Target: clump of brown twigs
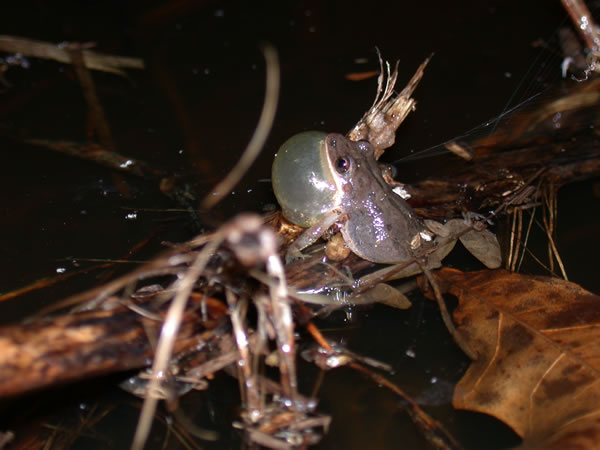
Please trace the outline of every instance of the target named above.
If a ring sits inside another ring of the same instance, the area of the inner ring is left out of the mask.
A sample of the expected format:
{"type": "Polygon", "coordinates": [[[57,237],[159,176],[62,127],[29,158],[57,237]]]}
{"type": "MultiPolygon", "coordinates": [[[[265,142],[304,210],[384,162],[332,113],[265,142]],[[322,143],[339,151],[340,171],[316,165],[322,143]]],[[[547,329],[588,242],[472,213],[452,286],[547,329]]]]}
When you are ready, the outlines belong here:
{"type": "MultiPolygon", "coordinates": [[[[227,313],[220,318],[230,326],[230,336],[221,340],[218,356],[190,369],[192,373],[181,372],[176,376],[183,379],[197,379],[231,365],[233,374],[239,379],[244,412],[239,426],[243,428],[252,442],[274,448],[311,444],[317,441],[316,428],[326,428],[329,422],[328,417],[314,415],[315,402],[303,397],[298,393],[296,376],[294,322],[282,264],[278,254],[277,238],[273,230],[263,225],[262,219],[254,215],[241,215],[204,240],[191,242],[185,252],[186,264],[180,265],[175,280],[163,291],[169,293],[171,303],[160,333],[148,388],[132,448],[142,448],[153,420],[156,404],[165,381],[175,376],[169,372],[177,330],[190,295],[204,295],[211,290],[226,297],[227,313]],[[267,286],[252,287],[250,283],[243,285],[235,280],[235,268],[263,274],[269,281],[267,286]],[[261,369],[267,356],[271,358],[279,368],[280,378],[279,383],[263,378],[261,369]],[[257,318],[253,327],[247,319],[250,307],[255,309],[257,318]]],[[[180,252],[163,260],[168,263],[183,257],[180,252]]]]}
{"type": "MultiPolygon", "coordinates": [[[[215,233],[198,238],[170,251],[138,271],[135,278],[128,276],[114,282],[104,296],[118,294],[127,305],[134,307],[130,297],[145,293],[153,296],[153,303],[168,303],[169,307],[156,340],[155,357],[144,388],[136,393],[145,398],[132,448],[143,448],[153,420],[157,402],[165,399],[169,411],[177,411],[177,382],[198,386],[218,370],[225,370],[238,379],[242,401],[241,421],[233,425],[243,430],[248,441],[265,447],[281,449],[305,446],[316,443],[328,428],[331,418],[316,412],[317,400],[298,393],[296,369],[296,344],[295,327],[302,325],[319,344],[320,350],[306,356],[324,370],[346,365],[365,374],[407,400],[410,415],[424,430],[429,439],[442,448],[459,448],[450,435],[436,422],[429,417],[396,386],[367,366],[389,370],[388,366],[332,346],[311,322],[314,313],[299,301],[294,290],[288,287],[278,247],[279,235],[257,215],[243,214],[221,227],[215,233]],[[183,317],[188,308],[205,308],[205,320],[199,326],[204,340],[185,352],[187,361],[192,357],[194,364],[182,364],[182,355],[174,351],[176,336],[183,317]],[[135,289],[135,284],[142,280],[169,274],[172,281],[161,287],[135,289]],[[278,368],[279,380],[268,378],[263,375],[265,365],[278,368]],[[227,309],[215,305],[215,297],[223,298],[227,309]],[[191,297],[199,300],[190,304],[191,297]]],[[[197,437],[214,440],[215,434],[205,430],[197,437]]]]}

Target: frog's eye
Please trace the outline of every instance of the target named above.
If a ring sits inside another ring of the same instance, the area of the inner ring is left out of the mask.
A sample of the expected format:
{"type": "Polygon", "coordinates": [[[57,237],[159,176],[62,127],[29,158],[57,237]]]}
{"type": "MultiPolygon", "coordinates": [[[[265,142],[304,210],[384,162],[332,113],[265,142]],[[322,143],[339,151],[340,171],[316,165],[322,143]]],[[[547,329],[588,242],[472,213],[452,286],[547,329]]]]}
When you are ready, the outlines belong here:
{"type": "Polygon", "coordinates": [[[285,217],[292,222],[303,227],[308,227],[317,222],[334,207],[336,196],[336,185],[329,167],[324,143],[327,133],[315,131],[308,131],[296,135],[287,140],[278,151],[273,163],[272,172],[272,183],[274,192],[285,217]]]}
{"type": "Polygon", "coordinates": [[[335,168],[337,172],[341,174],[345,174],[350,170],[351,166],[351,162],[349,158],[345,157],[339,157],[335,162],[335,168]]]}

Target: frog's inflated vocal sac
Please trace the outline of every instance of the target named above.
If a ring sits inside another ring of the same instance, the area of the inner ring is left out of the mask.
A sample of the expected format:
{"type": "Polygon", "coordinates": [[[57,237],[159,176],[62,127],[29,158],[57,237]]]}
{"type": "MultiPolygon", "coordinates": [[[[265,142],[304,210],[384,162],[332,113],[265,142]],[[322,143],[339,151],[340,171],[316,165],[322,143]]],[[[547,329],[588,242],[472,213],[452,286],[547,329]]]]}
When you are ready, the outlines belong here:
{"type": "Polygon", "coordinates": [[[424,254],[425,250],[433,245],[431,234],[409,205],[383,179],[381,165],[375,160],[372,145],[366,141],[352,142],[343,135],[309,131],[294,136],[284,143],[276,155],[272,170],[272,183],[278,201],[287,220],[308,229],[295,242],[287,253],[290,257],[315,241],[333,225],[338,223],[346,245],[361,258],[378,263],[404,263],[424,254]]]}

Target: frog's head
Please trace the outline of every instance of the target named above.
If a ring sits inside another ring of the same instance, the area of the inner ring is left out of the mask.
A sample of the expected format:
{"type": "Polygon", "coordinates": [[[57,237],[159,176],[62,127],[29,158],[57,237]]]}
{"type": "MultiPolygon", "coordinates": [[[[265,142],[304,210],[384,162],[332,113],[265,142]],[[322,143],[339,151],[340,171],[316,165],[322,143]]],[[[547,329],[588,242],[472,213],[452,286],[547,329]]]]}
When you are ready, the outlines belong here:
{"type": "Polygon", "coordinates": [[[378,177],[381,172],[381,168],[374,158],[373,148],[369,142],[365,140],[357,141],[351,141],[347,137],[340,134],[333,133],[326,136],[325,143],[330,173],[333,175],[340,196],[351,196],[354,189],[360,189],[371,190],[371,184],[373,176],[378,177]]]}
{"type": "Polygon", "coordinates": [[[336,183],[331,170],[328,158],[326,140],[328,134],[318,131],[307,131],[295,135],[286,141],[280,148],[275,157],[272,168],[272,184],[277,199],[286,218],[299,226],[308,227],[316,223],[334,208],[336,204],[337,192],[336,183]]]}

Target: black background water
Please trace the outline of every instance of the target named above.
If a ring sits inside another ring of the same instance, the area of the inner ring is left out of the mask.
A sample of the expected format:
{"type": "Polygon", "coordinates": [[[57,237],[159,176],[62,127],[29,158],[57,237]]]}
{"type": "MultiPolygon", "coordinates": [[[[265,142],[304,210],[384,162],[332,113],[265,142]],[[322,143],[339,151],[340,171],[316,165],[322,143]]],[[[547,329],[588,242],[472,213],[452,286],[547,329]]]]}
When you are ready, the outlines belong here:
{"type": "MultiPolygon", "coordinates": [[[[95,42],[99,52],[143,57],[146,71],[130,71],[128,80],[105,74],[94,75],[120,152],[176,173],[191,173],[206,190],[227,173],[252,134],[264,96],[264,67],[258,45],[265,40],[273,44],[280,53],[282,82],[278,114],[272,134],[257,164],[216,211],[219,220],[244,210],[260,211],[274,200],[268,182],[270,163],[279,143],[305,128],[344,132],[351,128],[373,101],[376,79],[354,82],[343,78],[346,73],[378,70],[375,45],[387,60],[400,60],[400,86],[409,79],[418,65],[430,54],[434,56],[415,95],[419,105],[399,130],[396,146],[383,157],[390,162],[459,135],[539,91],[548,82],[559,78],[561,58],[555,38],[556,28],[567,21],[558,1],[508,1],[478,2],[315,2],[22,2],[4,6],[2,33],[55,42],[70,41],[95,42]]],[[[184,213],[143,211],[180,206],[163,196],[154,184],[126,177],[131,196],[124,196],[109,169],[3,139],[0,190],[3,217],[0,241],[3,259],[0,291],[7,292],[37,279],[91,264],[85,258],[120,258],[141,240],[155,236],[135,260],[147,259],[160,250],[160,240],[183,241],[195,232],[184,213]]],[[[353,321],[328,334],[357,351],[393,364],[395,381],[449,428],[467,448],[501,448],[518,442],[508,429],[491,419],[450,408],[451,389],[468,365],[449,338],[433,306],[416,297],[414,309],[401,313],[381,307],[353,312],[353,321]]],[[[321,448],[425,448],[425,444],[392,395],[343,368],[328,375],[320,393],[321,411],[333,414],[334,422],[321,448]]],[[[14,86],[0,94],[0,123],[34,137],[80,141],[86,140],[86,106],[71,70],[57,63],[31,60],[29,69],[11,69],[5,76],[14,86]]],[[[598,248],[598,202],[593,181],[567,187],[559,195],[559,246],[571,279],[599,293],[595,259],[598,248]]],[[[80,438],[72,448],[105,448],[107,438],[113,448],[129,448],[137,412],[130,397],[112,390],[111,383],[100,383],[103,401],[97,408],[115,407],[96,427],[99,436],[80,438]]],[[[239,447],[238,435],[228,427],[237,412],[228,407],[234,382],[219,378],[211,392],[188,396],[183,405],[198,414],[206,427],[220,429],[223,438],[214,448],[239,447]]],[[[11,323],[69,294],[97,284],[103,274],[93,273],[0,305],[0,323],[11,323]]],[[[42,397],[46,406],[31,413],[27,421],[50,414],[50,423],[74,423],[100,400],[80,385],[69,398],[64,391],[42,397]]],[[[399,166],[399,179],[413,180],[443,169],[431,158],[399,166]]],[[[474,261],[459,253],[450,262],[465,269],[479,268],[474,261]]],[[[4,404],[4,415],[27,410],[22,402],[4,404]]],[[[307,390],[314,378],[314,369],[303,368],[307,390]]],[[[160,443],[163,429],[154,436],[160,443]]]]}

